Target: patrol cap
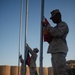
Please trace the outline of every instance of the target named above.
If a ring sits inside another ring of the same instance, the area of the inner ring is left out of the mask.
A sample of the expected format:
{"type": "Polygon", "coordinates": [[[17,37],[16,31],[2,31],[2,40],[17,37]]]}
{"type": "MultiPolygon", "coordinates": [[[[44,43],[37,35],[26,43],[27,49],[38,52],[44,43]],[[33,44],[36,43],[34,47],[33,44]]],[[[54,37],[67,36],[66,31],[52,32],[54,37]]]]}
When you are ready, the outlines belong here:
{"type": "Polygon", "coordinates": [[[34,48],[34,50],[36,50],[37,54],[39,52],[38,48],[34,48]]]}
{"type": "Polygon", "coordinates": [[[57,9],[56,9],[52,11],[51,14],[51,18],[49,19],[51,19],[58,13],[59,13],[61,12],[57,9]]]}

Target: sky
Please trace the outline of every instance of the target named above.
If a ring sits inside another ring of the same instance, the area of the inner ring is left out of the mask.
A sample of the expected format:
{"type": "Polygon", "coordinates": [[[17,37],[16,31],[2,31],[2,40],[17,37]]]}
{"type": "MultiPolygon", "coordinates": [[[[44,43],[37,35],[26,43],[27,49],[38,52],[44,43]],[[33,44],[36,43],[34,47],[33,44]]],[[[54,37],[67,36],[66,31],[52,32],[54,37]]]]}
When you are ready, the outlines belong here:
{"type": "MultiPolygon", "coordinates": [[[[19,44],[19,36],[20,20],[20,12],[21,0],[0,0],[0,65],[18,65],[18,60],[19,44]]],[[[50,14],[51,11],[55,9],[59,9],[62,15],[62,20],[66,22],[67,23],[69,28],[69,32],[67,38],[68,49],[69,49],[66,59],[67,60],[75,60],[75,39],[74,41],[75,37],[75,24],[74,26],[75,22],[75,0],[45,0],[44,7],[44,15],[48,20],[52,26],[55,26],[55,24],[49,19],[51,15],[50,14]]],[[[41,0],[29,0],[29,4],[28,21],[28,31],[26,39],[26,41],[32,49],[36,47],[39,49],[40,49],[40,38],[41,16],[41,0]]],[[[43,66],[46,67],[50,67],[51,65],[51,54],[47,54],[48,43],[47,42],[43,42],[43,66]]],[[[22,37],[21,48],[20,52],[24,57],[24,47],[25,31],[25,21],[26,3],[25,1],[27,0],[24,0],[23,11],[22,16],[23,14],[22,19],[22,37]]],[[[39,51],[38,56],[36,63],[38,67],[39,66],[40,58],[39,60],[40,56],[40,52],[39,51]]]]}

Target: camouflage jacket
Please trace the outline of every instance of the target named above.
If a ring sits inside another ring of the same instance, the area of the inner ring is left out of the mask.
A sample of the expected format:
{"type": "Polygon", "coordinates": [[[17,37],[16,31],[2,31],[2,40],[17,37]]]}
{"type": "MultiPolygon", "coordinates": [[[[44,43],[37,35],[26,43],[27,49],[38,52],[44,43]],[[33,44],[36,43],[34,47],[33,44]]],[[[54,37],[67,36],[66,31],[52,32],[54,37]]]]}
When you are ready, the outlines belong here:
{"type": "Polygon", "coordinates": [[[49,45],[47,53],[53,53],[62,52],[67,53],[68,49],[66,39],[66,37],[69,31],[69,29],[66,23],[64,22],[60,22],[59,24],[54,27],[48,26],[47,25],[47,29],[50,33],[53,38],[52,39],[52,40],[49,45]]]}
{"type": "Polygon", "coordinates": [[[29,47],[26,48],[29,50],[29,51],[31,55],[30,62],[30,67],[36,67],[36,65],[37,53],[36,53],[29,47]]]}

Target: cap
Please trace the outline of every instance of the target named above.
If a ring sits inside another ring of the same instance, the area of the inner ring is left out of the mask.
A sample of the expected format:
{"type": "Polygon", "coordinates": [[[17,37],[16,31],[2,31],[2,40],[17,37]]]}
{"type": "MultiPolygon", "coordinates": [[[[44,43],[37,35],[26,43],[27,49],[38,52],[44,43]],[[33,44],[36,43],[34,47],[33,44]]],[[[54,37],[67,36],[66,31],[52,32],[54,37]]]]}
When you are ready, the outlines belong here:
{"type": "Polygon", "coordinates": [[[51,18],[49,19],[51,19],[58,13],[59,13],[61,12],[57,9],[56,9],[52,11],[51,14],[51,18]]]}
{"type": "Polygon", "coordinates": [[[38,48],[34,48],[34,50],[36,50],[37,54],[39,52],[38,48]]]}

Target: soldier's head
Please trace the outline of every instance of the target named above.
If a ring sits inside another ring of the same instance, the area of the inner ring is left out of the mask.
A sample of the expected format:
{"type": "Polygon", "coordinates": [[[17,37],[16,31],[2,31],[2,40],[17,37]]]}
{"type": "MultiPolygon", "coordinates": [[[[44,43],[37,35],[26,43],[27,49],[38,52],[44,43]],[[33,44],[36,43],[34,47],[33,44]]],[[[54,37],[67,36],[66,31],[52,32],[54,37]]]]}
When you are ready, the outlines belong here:
{"type": "Polygon", "coordinates": [[[37,53],[39,52],[38,48],[34,48],[33,50],[36,54],[37,53]]]}
{"type": "Polygon", "coordinates": [[[56,9],[51,12],[51,16],[50,19],[55,23],[59,23],[61,20],[61,14],[59,10],[57,9],[56,9]]]}
{"type": "Polygon", "coordinates": [[[22,55],[20,55],[19,58],[20,60],[22,57],[22,55]]]}

